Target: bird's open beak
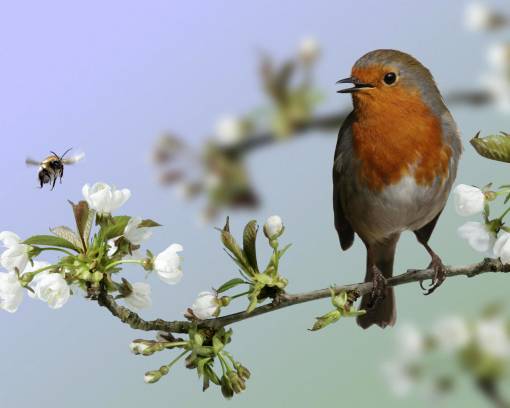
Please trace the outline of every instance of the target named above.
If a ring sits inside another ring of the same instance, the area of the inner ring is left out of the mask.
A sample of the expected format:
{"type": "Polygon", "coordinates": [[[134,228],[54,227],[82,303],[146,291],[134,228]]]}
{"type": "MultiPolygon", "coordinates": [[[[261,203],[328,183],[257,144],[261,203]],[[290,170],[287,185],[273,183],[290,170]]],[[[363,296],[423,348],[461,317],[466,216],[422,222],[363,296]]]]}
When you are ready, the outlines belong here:
{"type": "Polygon", "coordinates": [[[340,90],[337,91],[337,93],[351,93],[356,92],[360,90],[370,88],[374,88],[373,84],[365,83],[361,82],[360,80],[354,77],[350,77],[338,81],[335,83],[340,84],[341,84],[345,83],[354,84],[354,87],[340,90]]]}

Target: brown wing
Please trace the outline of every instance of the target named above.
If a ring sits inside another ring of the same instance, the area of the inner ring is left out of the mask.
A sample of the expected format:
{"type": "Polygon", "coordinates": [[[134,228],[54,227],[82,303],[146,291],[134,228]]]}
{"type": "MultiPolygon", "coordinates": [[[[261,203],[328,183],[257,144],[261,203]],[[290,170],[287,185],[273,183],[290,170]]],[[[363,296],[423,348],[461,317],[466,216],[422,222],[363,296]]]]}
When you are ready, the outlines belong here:
{"type": "Polygon", "coordinates": [[[353,113],[351,113],[345,120],[339,132],[335,152],[333,170],[333,206],[335,227],[337,231],[342,249],[346,250],[352,246],[354,239],[354,232],[349,222],[345,217],[341,202],[341,191],[340,186],[342,182],[341,162],[342,158],[341,143],[340,144],[341,139],[350,125],[352,124],[353,118],[353,113]]]}

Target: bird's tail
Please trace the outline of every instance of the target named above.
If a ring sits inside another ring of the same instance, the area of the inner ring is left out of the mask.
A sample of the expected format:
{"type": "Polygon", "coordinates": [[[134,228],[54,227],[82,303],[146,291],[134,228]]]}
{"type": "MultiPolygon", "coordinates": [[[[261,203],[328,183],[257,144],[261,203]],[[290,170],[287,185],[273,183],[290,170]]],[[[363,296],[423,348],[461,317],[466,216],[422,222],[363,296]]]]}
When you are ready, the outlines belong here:
{"type": "MultiPolygon", "coordinates": [[[[360,309],[366,310],[366,314],[358,317],[357,320],[358,325],[364,329],[368,328],[374,324],[382,328],[395,325],[396,319],[396,310],[395,297],[393,288],[387,287],[384,299],[380,300],[373,308],[369,308],[371,298],[371,294],[364,295],[361,300],[360,309]]],[[[375,263],[386,279],[393,275],[393,267],[396,245],[399,236],[380,244],[376,244],[373,248],[373,253],[375,257],[375,263]]],[[[373,278],[372,270],[367,264],[367,269],[365,282],[371,282],[373,278]]]]}

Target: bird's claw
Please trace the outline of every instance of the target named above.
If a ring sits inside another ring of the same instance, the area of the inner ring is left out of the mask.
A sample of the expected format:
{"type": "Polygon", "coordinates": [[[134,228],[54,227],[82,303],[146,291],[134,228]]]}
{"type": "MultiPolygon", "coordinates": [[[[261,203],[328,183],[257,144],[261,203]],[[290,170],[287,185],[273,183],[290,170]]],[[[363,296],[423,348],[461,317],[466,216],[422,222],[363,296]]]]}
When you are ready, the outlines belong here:
{"type": "Polygon", "coordinates": [[[420,286],[424,291],[424,295],[427,296],[433,293],[438,287],[442,285],[442,284],[446,278],[446,269],[440,258],[438,256],[434,256],[428,268],[434,270],[434,275],[432,279],[428,289],[423,286],[423,281],[420,281],[420,286]]]}
{"type": "Polygon", "coordinates": [[[386,297],[387,280],[379,269],[375,265],[373,268],[373,278],[372,282],[373,284],[370,301],[367,308],[371,309],[373,308],[386,297]]]}

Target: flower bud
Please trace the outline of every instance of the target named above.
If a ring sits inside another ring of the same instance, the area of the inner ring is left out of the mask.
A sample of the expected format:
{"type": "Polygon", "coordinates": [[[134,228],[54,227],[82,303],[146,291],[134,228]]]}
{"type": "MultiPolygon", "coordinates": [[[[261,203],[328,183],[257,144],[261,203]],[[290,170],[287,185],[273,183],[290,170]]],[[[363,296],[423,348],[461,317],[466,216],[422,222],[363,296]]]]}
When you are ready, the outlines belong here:
{"type": "Polygon", "coordinates": [[[110,214],[124,204],[131,196],[131,192],[127,189],[117,190],[116,188],[105,183],[95,183],[92,187],[89,184],[83,185],[82,192],[90,208],[97,211],[97,220],[101,223],[106,222],[112,218],[110,214]]]}
{"type": "Polygon", "coordinates": [[[152,271],[154,268],[154,263],[152,259],[147,258],[145,259],[144,259],[142,263],[142,267],[147,271],[152,271]]]}
{"type": "Polygon", "coordinates": [[[320,53],[320,48],[318,42],[313,38],[309,37],[303,39],[299,45],[298,56],[305,64],[310,64],[314,62],[318,57],[320,53]]]}
{"type": "Polygon", "coordinates": [[[155,342],[141,339],[137,339],[130,343],[129,347],[132,353],[136,355],[137,355],[141,354],[155,342]]]}
{"type": "Polygon", "coordinates": [[[99,283],[103,278],[103,273],[99,271],[97,271],[93,273],[91,278],[93,283],[94,282],[99,283]]]}
{"type": "Polygon", "coordinates": [[[157,352],[161,351],[165,349],[165,343],[155,342],[153,342],[151,346],[150,344],[150,347],[146,348],[142,351],[142,354],[145,356],[149,356],[157,352]]]}
{"type": "Polygon", "coordinates": [[[250,378],[251,374],[251,372],[245,367],[241,364],[236,362],[235,367],[239,376],[244,380],[246,380],[250,378]]]}
{"type": "Polygon", "coordinates": [[[176,284],[182,279],[183,273],[181,269],[181,257],[177,254],[183,250],[183,247],[179,244],[172,244],[165,250],[156,256],[153,261],[153,267],[160,279],[167,284],[176,284]]]}
{"type": "Polygon", "coordinates": [[[162,376],[162,373],[158,370],[154,370],[156,371],[150,371],[146,373],[145,372],[144,381],[145,383],[150,384],[154,383],[160,380],[162,376]]]}
{"type": "Polygon", "coordinates": [[[194,333],[193,337],[193,341],[195,344],[196,345],[201,346],[203,344],[204,338],[201,334],[197,332],[198,333],[194,333]]]}
{"type": "Polygon", "coordinates": [[[225,307],[229,305],[231,301],[231,298],[228,296],[224,296],[219,299],[219,300],[221,307],[225,307]]]}
{"type": "Polygon", "coordinates": [[[510,233],[504,232],[503,230],[500,234],[494,245],[493,250],[494,256],[499,257],[503,264],[510,264],[510,233]]]}
{"type": "Polygon", "coordinates": [[[496,192],[492,191],[486,191],[484,192],[485,200],[489,202],[494,201],[497,197],[497,196],[496,192]]]}
{"type": "Polygon", "coordinates": [[[333,289],[330,289],[332,294],[332,304],[336,307],[342,309],[344,309],[348,301],[348,296],[346,291],[343,291],[338,294],[335,297],[333,289]]]}
{"type": "Polygon", "coordinates": [[[193,313],[198,319],[203,320],[211,318],[218,315],[220,310],[221,303],[217,296],[217,292],[209,292],[205,291],[200,293],[194,303],[192,304],[191,309],[193,313]]]}
{"type": "Polygon", "coordinates": [[[247,129],[247,122],[240,118],[233,116],[226,116],[219,120],[216,126],[216,140],[217,144],[223,147],[229,147],[234,145],[238,143],[245,137],[247,129]]]}
{"type": "Polygon", "coordinates": [[[276,215],[272,215],[274,216],[269,217],[264,225],[263,230],[266,237],[271,241],[276,239],[283,233],[284,229],[283,223],[281,218],[276,215]]]}
{"type": "Polygon", "coordinates": [[[236,372],[232,371],[231,371],[227,373],[228,378],[233,389],[236,394],[240,393],[246,389],[246,386],[244,380],[240,378],[240,377],[236,372]]]}
{"type": "Polygon", "coordinates": [[[221,390],[222,394],[225,398],[229,399],[233,397],[234,393],[232,386],[228,378],[224,375],[223,375],[221,379],[221,390]]]}
{"type": "Polygon", "coordinates": [[[474,215],[480,213],[484,210],[485,198],[485,194],[477,187],[461,184],[455,188],[453,192],[455,203],[455,208],[458,214],[462,216],[469,216],[474,215]]]}
{"type": "Polygon", "coordinates": [[[78,278],[85,281],[91,281],[92,279],[92,273],[87,269],[89,268],[80,268],[80,271],[78,275],[78,278]]]}

